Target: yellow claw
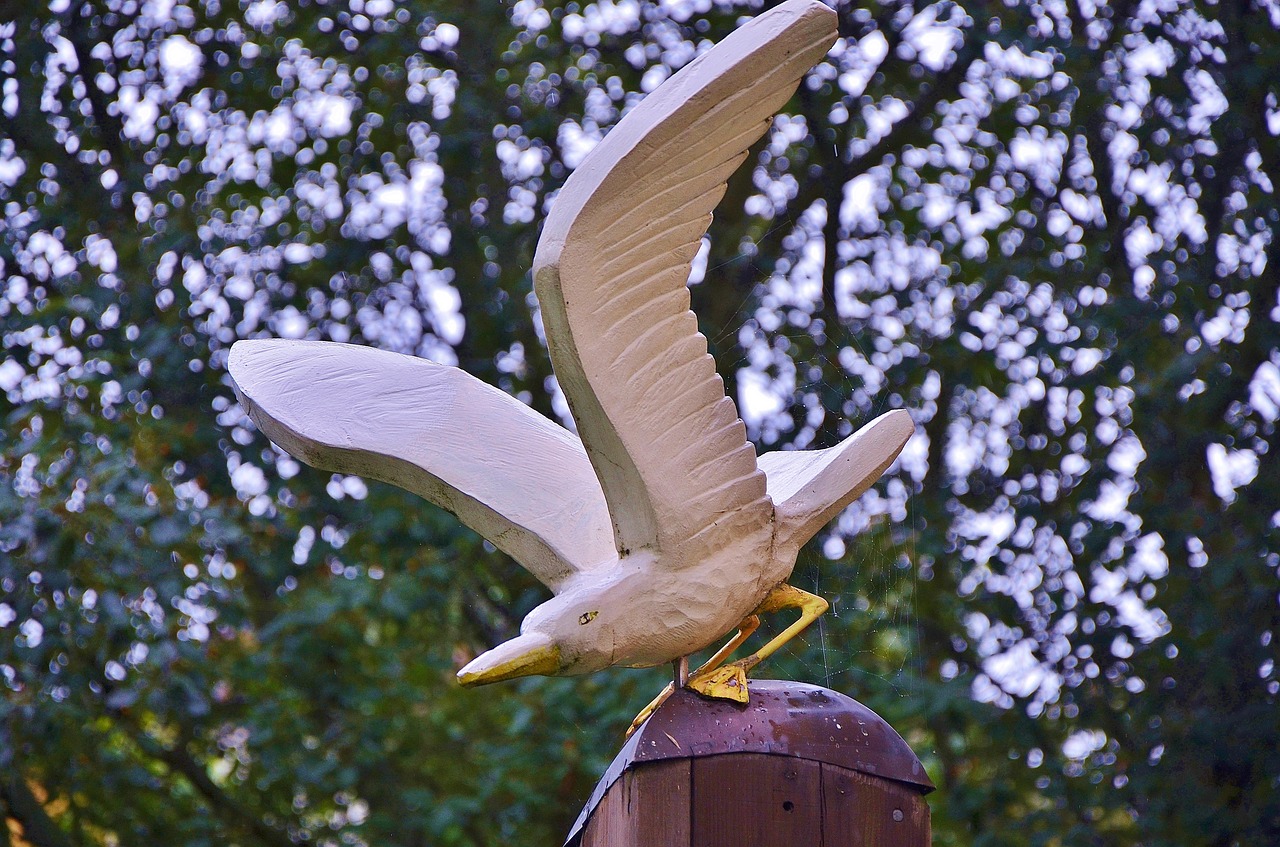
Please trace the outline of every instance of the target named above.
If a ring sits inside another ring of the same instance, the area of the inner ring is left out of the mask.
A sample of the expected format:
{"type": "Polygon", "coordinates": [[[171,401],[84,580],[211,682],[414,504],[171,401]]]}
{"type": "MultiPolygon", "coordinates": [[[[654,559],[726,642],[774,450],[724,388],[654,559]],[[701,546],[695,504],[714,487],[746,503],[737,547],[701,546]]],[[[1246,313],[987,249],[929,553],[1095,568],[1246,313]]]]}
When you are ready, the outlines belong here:
{"type": "Polygon", "coordinates": [[[748,702],[746,670],[742,662],[735,662],[711,670],[704,674],[691,676],[688,685],[690,689],[707,698],[728,700],[744,704],[748,702]]]}
{"type": "MultiPolygon", "coordinates": [[[[749,702],[746,673],[802,631],[828,609],[828,602],[821,597],[783,583],[771,591],[757,609],[740,624],[737,634],[687,679],[686,686],[702,696],[713,699],[722,699],[744,704],[749,702]],[[759,624],[758,614],[780,611],[789,608],[800,608],[800,618],[750,656],[729,664],[722,663],[755,631],[759,624]]],[[[669,684],[634,720],[626,734],[628,739],[673,692],[674,686],[669,684]]]]}
{"type": "Polygon", "coordinates": [[[627,730],[624,737],[629,739],[632,735],[674,691],[674,685],[668,684],[657,697],[646,706],[635,718],[627,730]]]}

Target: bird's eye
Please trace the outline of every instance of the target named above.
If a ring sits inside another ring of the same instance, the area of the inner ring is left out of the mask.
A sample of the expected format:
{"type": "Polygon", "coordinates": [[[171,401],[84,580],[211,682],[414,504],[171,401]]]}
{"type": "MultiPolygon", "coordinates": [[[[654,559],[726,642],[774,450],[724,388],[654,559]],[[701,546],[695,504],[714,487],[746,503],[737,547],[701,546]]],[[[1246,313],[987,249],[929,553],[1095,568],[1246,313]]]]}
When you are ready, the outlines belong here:
{"type": "Polygon", "coordinates": [[[578,620],[580,625],[585,625],[589,623],[597,617],[598,611],[593,610],[583,613],[578,620]]]}

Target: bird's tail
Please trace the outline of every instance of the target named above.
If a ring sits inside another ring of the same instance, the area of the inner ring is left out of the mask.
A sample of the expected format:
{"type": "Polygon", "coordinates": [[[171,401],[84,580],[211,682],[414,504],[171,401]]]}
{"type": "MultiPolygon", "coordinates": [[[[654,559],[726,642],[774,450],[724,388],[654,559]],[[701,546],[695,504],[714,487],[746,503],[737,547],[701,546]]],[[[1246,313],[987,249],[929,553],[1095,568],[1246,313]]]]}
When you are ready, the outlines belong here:
{"type": "Polygon", "coordinates": [[[776,451],[759,456],[759,467],[766,473],[768,492],[775,505],[776,543],[780,548],[797,550],[850,503],[862,494],[887,470],[914,432],[914,424],[905,410],[895,410],[880,416],[837,445],[828,449],[803,451],[776,451]]]}

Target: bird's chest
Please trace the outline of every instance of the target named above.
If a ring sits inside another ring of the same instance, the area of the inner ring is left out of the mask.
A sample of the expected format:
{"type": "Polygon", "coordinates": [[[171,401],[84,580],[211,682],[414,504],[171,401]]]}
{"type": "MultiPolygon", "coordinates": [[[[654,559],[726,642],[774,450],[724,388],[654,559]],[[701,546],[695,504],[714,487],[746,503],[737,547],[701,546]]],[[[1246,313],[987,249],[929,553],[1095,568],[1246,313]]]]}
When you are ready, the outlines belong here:
{"type": "Polygon", "coordinates": [[[619,646],[624,645],[616,657],[616,664],[640,667],[661,664],[696,652],[714,643],[735,627],[757,606],[761,599],[758,578],[745,569],[729,574],[692,569],[654,580],[654,590],[643,598],[636,598],[633,608],[637,614],[627,616],[627,631],[617,633],[619,646]]]}

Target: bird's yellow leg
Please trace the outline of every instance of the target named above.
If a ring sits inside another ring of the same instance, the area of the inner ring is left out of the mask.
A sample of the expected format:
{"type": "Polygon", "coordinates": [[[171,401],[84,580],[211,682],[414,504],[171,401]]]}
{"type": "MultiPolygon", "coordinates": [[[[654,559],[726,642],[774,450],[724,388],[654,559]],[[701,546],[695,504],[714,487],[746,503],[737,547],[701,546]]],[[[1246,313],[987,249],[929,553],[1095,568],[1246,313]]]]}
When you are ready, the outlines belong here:
{"type": "Polygon", "coordinates": [[[722,665],[732,653],[756,631],[760,624],[760,618],[754,613],[740,623],[736,635],[690,675],[689,684],[699,677],[704,676],[722,665]]]}
{"type": "MultiPolygon", "coordinates": [[[[728,680],[720,680],[716,673],[732,653],[754,633],[759,626],[760,620],[757,614],[753,613],[740,624],[736,635],[712,656],[689,677],[687,686],[702,695],[715,698],[740,700],[734,690],[736,686],[736,675],[728,680]]],[[[745,698],[745,687],[741,692],[745,698]]]]}
{"type": "Polygon", "coordinates": [[[774,590],[765,600],[758,611],[762,613],[779,611],[788,608],[799,608],[801,612],[800,618],[785,630],[767,643],[755,653],[740,661],[749,669],[766,658],[805,629],[814,621],[828,610],[829,602],[823,598],[784,583],[774,590]]]}
{"type": "Polygon", "coordinates": [[[789,608],[800,608],[800,618],[751,655],[730,664],[720,666],[704,673],[703,667],[690,678],[689,687],[708,697],[733,700],[742,703],[749,702],[745,674],[806,628],[829,608],[829,603],[823,598],[784,583],[773,590],[757,608],[756,614],[774,612],[789,608]]]}
{"type": "MultiPolygon", "coordinates": [[[[741,622],[735,636],[723,646],[691,675],[685,684],[692,685],[700,675],[706,675],[720,666],[758,627],[760,622],[758,616],[753,614],[741,622]]],[[[674,691],[674,683],[669,683],[635,718],[626,732],[625,737],[629,738],[674,691]]]]}

